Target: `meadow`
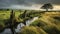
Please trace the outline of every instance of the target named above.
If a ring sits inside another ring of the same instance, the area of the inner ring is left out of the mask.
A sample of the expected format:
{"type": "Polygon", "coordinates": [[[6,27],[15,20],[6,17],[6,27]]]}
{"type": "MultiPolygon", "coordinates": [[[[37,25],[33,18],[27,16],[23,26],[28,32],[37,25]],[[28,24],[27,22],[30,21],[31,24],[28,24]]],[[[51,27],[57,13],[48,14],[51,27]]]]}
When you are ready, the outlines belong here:
{"type": "MultiPolygon", "coordinates": [[[[15,19],[16,17],[17,21],[22,22],[25,20],[31,19],[35,17],[38,17],[38,19],[33,22],[28,26],[24,26],[21,30],[22,31],[17,34],[60,34],[60,12],[58,11],[42,11],[30,10],[26,10],[28,11],[24,14],[27,16],[23,17],[22,13],[23,15],[24,13],[24,10],[14,10],[15,14],[15,19]],[[19,19],[18,20],[18,18],[19,18],[19,19]]],[[[4,11],[0,11],[0,32],[2,28],[3,29],[5,26],[5,20],[9,19],[10,18],[10,14],[11,10],[5,11],[7,10],[2,10],[4,11]]]]}

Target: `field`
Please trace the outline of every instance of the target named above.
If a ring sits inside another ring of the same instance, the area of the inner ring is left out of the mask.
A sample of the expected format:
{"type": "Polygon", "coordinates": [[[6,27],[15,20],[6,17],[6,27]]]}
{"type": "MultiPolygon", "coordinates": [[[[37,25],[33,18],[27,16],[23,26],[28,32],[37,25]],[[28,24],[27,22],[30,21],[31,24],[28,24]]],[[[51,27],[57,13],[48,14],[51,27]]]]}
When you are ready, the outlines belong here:
{"type": "MultiPolygon", "coordinates": [[[[24,14],[24,11],[20,10],[22,11],[14,10],[15,12],[15,18],[19,18],[18,22],[19,20],[19,22],[22,21],[23,23],[24,20],[31,19],[35,17],[38,17],[38,19],[33,22],[28,26],[24,26],[21,30],[21,32],[17,34],[30,34],[28,33],[33,34],[60,34],[60,12],[58,11],[50,11],[52,12],[48,11],[50,12],[44,11],[46,12],[40,11],[28,10],[25,15],[27,16],[23,17],[22,18],[23,15],[21,14],[24,14]]],[[[2,25],[4,29],[5,26],[5,20],[9,19],[10,18],[10,14],[11,10],[7,11],[0,11],[0,27],[3,28],[1,27],[2,25]]]]}

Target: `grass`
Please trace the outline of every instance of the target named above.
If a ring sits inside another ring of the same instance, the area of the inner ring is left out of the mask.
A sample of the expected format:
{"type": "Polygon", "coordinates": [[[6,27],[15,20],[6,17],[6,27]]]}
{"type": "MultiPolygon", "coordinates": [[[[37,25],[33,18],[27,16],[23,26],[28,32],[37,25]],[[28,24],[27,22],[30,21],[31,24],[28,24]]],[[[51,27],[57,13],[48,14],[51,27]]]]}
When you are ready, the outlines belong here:
{"type": "Polygon", "coordinates": [[[44,30],[38,27],[30,26],[25,26],[25,28],[24,26],[19,34],[47,34],[44,30]]]}
{"type": "MultiPolygon", "coordinates": [[[[23,27],[22,30],[21,34],[60,34],[60,18],[59,20],[60,16],[60,12],[56,11],[57,12],[52,11],[54,12],[50,11],[52,12],[47,12],[43,13],[45,12],[35,11],[29,11],[25,14],[27,15],[26,18],[21,19],[19,16],[21,16],[22,13],[23,15],[23,11],[14,10],[15,12],[15,16],[17,20],[19,18],[18,22],[19,20],[20,22],[24,20],[25,19],[32,19],[29,17],[33,17],[38,16],[40,18],[38,19],[31,24],[29,25],[31,26],[26,27],[28,26],[23,27]]],[[[5,24],[5,21],[3,21],[10,18],[10,11],[0,11],[0,26],[1,24],[4,28],[5,24]]],[[[20,34],[20,33],[19,32],[19,34],[20,34]]]]}
{"type": "Polygon", "coordinates": [[[58,19],[57,18],[60,18],[60,12],[45,12],[45,13],[40,15],[43,17],[41,17],[37,20],[35,21],[30,25],[35,26],[41,27],[45,32],[47,32],[49,34],[60,34],[60,20],[58,19]],[[57,17],[56,19],[53,17],[57,17]],[[42,26],[43,25],[45,26],[42,26]]]}

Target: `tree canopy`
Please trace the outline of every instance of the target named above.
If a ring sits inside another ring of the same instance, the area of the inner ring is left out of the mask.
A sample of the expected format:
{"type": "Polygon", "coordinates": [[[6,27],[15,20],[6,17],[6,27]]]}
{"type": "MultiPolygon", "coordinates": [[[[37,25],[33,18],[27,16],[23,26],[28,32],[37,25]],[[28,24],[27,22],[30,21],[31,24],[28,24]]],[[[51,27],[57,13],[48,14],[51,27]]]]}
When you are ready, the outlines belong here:
{"type": "Polygon", "coordinates": [[[44,4],[41,8],[42,9],[46,9],[47,12],[48,10],[49,9],[53,9],[53,7],[51,3],[46,3],[48,4],[44,4]]]}

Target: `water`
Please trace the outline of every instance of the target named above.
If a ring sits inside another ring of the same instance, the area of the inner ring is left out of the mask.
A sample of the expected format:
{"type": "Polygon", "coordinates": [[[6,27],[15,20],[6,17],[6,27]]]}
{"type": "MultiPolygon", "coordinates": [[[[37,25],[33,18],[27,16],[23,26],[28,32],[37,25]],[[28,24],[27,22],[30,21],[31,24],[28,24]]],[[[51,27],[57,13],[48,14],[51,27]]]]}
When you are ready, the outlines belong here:
{"type": "Polygon", "coordinates": [[[0,34],[12,34],[11,30],[8,28],[6,29],[1,33],[0,34]]]}
{"type": "MultiPolygon", "coordinates": [[[[27,26],[28,26],[33,22],[38,19],[38,17],[34,17],[34,18],[26,21],[26,25],[27,26]]],[[[21,28],[24,26],[25,26],[23,23],[21,23],[17,25],[17,29],[14,30],[18,33],[19,31],[20,33],[21,28]]],[[[8,28],[7,28],[1,33],[0,34],[12,34],[11,30],[8,28]]]]}
{"type": "Polygon", "coordinates": [[[38,19],[38,17],[34,17],[34,18],[26,21],[26,26],[28,26],[33,22],[38,19]]]}
{"type": "MultiPolygon", "coordinates": [[[[17,33],[20,32],[21,28],[25,25],[23,23],[19,23],[21,24],[18,24],[17,29],[15,29],[16,34],[17,33]]],[[[12,34],[11,30],[9,29],[11,28],[7,28],[1,33],[0,34],[12,34]]]]}
{"type": "Polygon", "coordinates": [[[20,32],[21,28],[26,25],[22,24],[24,23],[20,23],[19,25],[18,23],[17,29],[15,29],[16,32],[20,32]]]}

